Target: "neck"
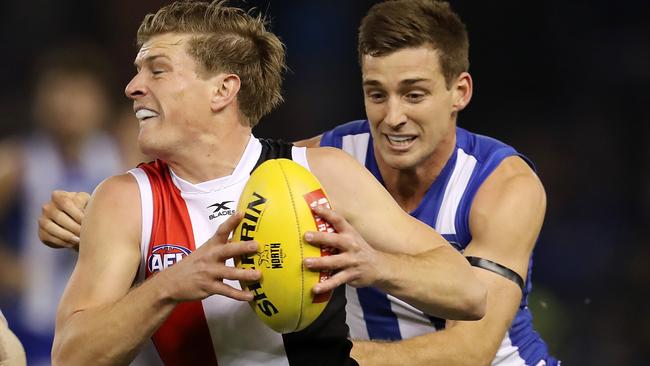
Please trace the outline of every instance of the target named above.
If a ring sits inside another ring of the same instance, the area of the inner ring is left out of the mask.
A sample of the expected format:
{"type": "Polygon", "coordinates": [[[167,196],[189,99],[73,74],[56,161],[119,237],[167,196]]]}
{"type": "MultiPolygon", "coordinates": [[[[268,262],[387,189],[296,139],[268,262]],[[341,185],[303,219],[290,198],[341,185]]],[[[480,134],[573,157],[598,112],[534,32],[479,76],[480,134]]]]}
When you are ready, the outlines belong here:
{"type": "Polygon", "coordinates": [[[169,159],[164,159],[179,177],[191,183],[195,184],[231,175],[241,159],[252,135],[250,127],[238,125],[234,128],[226,129],[221,129],[212,134],[202,134],[196,140],[189,143],[179,152],[169,159]]]}
{"type": "Polygon", "coordinates": [[[378,166],[386,188],[391,195],[403,210],[410,212],[417,208],[426,193],[437,177],[438,177],[453,153],[456,142],[456,133],[452,133],[441,141],[431,155],[424,161],[419,163],[415,166],[404,169],[395,168],[388,165],[375,150],[375,154],[378,166]]]}

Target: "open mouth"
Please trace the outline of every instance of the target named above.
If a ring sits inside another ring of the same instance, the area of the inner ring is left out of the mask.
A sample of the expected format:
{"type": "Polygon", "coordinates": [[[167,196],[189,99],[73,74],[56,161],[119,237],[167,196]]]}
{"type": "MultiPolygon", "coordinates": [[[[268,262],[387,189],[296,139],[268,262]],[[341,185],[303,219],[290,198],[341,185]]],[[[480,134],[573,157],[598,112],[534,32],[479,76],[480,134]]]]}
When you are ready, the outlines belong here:
{"type": "Polygon", "coordinates": [[[385,135],[390,145],[397,147],[403,147],[407,146],[413,142],[416,138],[416,136],[393,135],[392,135],[385,135]]]}
{"type": "Polygon", "coordinates": [[[159,115],[158,113],[152,110],[144,108],[143,108],[136,111],[136,118],[141,122],[157,116],[159,115]]]}

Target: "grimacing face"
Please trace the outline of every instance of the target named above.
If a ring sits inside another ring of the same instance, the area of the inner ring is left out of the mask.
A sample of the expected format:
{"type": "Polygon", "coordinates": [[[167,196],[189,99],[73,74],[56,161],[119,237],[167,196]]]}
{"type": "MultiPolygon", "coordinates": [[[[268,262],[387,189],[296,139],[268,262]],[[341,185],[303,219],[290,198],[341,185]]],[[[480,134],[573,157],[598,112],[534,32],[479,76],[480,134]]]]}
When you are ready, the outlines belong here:
{"type": "Polygon", "coordinates": [[[394,169],[405,170],[413,169],[430,161],[441,142],[453,137],[457,112],[466,105],[469,99],[457,86],[459,77],[448,90],[440,67],[438,51],[427,45],[419,47],[402,49],[383,56],[364,55],[362,59],[362,79],[366,112],[373,138],[376,158],[394,169]]]}
{"type": "Polygon", "coordinates": [[[189,142],[200,140],[209,124],[211,115],[210,102],[212,84],[209,79],[201,78],[198,73],[198,62],[185,50],[189,35],[168,33],[153,37],[142,46],[137,55],[134,63],[137,69],[137,73],[126,87],[125,93],[134,103],[133,107],[140,124],[138,143],[142,152],[153,157],[163,158],[174,152],[178,152],[187,147],[189,142]]]}

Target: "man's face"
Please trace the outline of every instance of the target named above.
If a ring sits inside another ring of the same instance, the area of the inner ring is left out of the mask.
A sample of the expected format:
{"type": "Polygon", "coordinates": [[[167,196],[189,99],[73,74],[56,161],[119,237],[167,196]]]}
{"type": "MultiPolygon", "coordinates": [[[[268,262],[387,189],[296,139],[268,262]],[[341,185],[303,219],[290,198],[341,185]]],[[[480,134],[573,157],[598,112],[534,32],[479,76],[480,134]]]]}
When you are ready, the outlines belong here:
{"type": "Polygon", "coordinates": [[[135,59],[137,73],[126,87],[125,94],[133,100],[136,116],[140,124],[138,143],[143,153],[156,157],[163,158],[171,153],[180,151],[192,141],[197,141],[204,134],[206,126],[211,122],[210,96],[212,83],[198,75],[198,65],[194,58],[186,52],[187,35],[169,33],[153,37],[142,46],[135,59]]]}
{"type": "Polygon", "coordinates": [[[447,89],[444,77],[440,69],[438,52],[431,47],[423,46],[400,50],[385,56],[374,57],[366,54],[362,60],[363,87],[366,112],[369,120],[377,157],[393,168],[403,170],[412,169],[432,159],[435,149],[443,140],[451,137],[455,126],[454,87],[447,89]]]}
{"type": "Polygon", "coordinates": [[[60,137],[64,140],[73,139],[83,139],[98,128],[106,120],[108,112],[108,99],[99,81],[95,76],[82,72],[55,72],[42,80],[36,95],[35,114],[39,124],[60,137]]]}

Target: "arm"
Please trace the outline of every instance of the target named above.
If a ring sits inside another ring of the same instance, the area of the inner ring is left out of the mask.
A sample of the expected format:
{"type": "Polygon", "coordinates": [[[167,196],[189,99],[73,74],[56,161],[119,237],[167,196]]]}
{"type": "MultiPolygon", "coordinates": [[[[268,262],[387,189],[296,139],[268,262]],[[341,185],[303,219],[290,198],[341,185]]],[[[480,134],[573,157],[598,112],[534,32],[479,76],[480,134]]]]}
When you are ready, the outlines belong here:
{"type": "Polygon", "coordinates": [[[459,253],[433,229],[415,219],[402,210],[386,191],[368,171],[347,154],[335,148],[308,149],[308,158],[311,169],[318,178],[330,197],[333,207],[338,213],[317,211],[334,225],[339,234],[314,233],[310,242],[338,248],[343,254],[309,261],[305,264],[310,268],[339,270],[331,279],[320,284],[317,291],[344,283],[348,283],[356,287],[375,286],[430,314],[450,319],[476,320],[482,317],[485,306],[485,288],[477,279],[464,257],[459,253]]]}
{"type": "Polygon", "coordinates": [[[7,322],[0,311],[0,366],[22,366],[26,365],[25,353],[21,342],[9,328],[7,322]]]}
{"type": "MultiPolygon", "coordinates": [[[[473,239],[465,251],[465,255],[482,257],[504,265],[526,278],[529,260],[544,217],[546,202],[543,186],[532,170],[519,157],[512,157],[503,161],[478,191],[470,212],[470,227],[473,239]]],[[[485,318],[475,322],[448,321],[444,330],[401,341],[390,343],[355,341],[352,356],[362,364],[373,365],[393,365],[407,355],[412,365],[487,365],[491,363],[515,315],[521,300],[521,289],[511,281],[501,276],[479,268],[474,268],[475,275],[488,287],[488,302],[485,318]]]]}
{"type": "MultiPolygon", "coordinates": [[[[78,250],[81,224],[84,216],[84,211],[90,197],[86,192],[78,192],[54,191],[51,196],[51,200],[43,205],[42,209],[42,213],[39,219],[39,238],[44,244],[53,248],[69,248],[78,250]]],[[[319,147],[322,134],[314,137],[294,142],[294,146],[305,147],[319,147]]],[[[2,182],[2,172],[0,169],[0,182],[2,182]]],[[[0,203],[3,195],[0,189],[0,203]]],[[[0,188],[9,186],[0,184],[0,188]]],[[[9,165],[0,165],[0,167],[6,167],[9,165]]],[[[0,161],[2,156],[0,153],[0,161]]]]}
{"type": "Polygon", "coordinates": [[[319,135],[314,137],[294,142],[293,143],[295,146],[300,147],[316,148],[320,146],[320,142],[323,135],[319,135]]]}
{"type": "Polygon", "coordinates": [[[251,300],[252,294],[226,286],[220,279],[249,280],[259,278],[259,272],[241,270],[225,266],[223,262],[230,257],[256,251],[256,244],[226,243],[229,233],[241,219],[241,215],[235,215],[220,227],[215,236],[183,260],[151,277],[136,288],[131,289],[140,261],[141,208],[138,186],[133,177],[128,174],[110,178],[98,187],[89,203],[81,232],[81,242],[79,259],[60,303],[57,315],[55,338],[52,351],[53,365],[84,364],[102,365],[127,364],[134,358],[143,342],[152,335],[179,302],[201,299],[213,294],[220,294],[241,300],[251,300]]]}

